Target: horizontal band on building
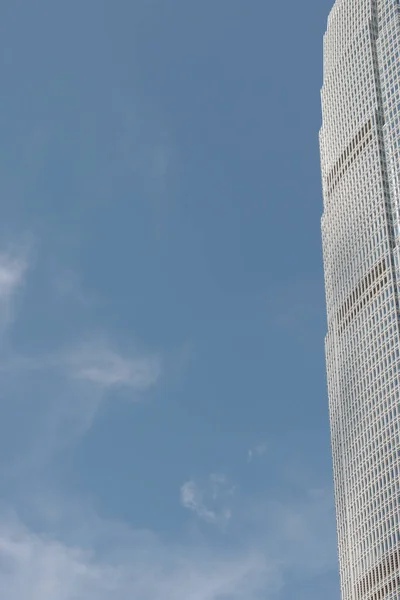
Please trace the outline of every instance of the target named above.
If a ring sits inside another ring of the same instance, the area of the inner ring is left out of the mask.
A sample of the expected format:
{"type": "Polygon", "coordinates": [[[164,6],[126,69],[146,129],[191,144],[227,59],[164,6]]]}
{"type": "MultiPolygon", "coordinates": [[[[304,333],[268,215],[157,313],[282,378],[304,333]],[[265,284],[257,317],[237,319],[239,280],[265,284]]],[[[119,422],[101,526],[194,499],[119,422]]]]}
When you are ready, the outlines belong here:
{"type": "Polygon", "coordinates": [[[357,596],[358,600],[363,600],[367,597],[366,595],[379,585],[380,587],[372,595],[368,596],[368,600],[382,600],[400,583],[400,576],[393,577],[393,574],[397,572],[399,568],[399,558],[397,553],[393,553],[370,571],[356,586],[357,596]],[[391,576],[390,580],[381,585],[386,579],[391,576]]]}
{"type": "Polygon", "coordinates": [[[381,289],[387,284],[388,280],[386,272],[386,261],[382,260],[370,270],[368,274],[362,279],[340,308],[338,312],[337,319],[340,335],[344,330],[372,298],[376,296],[381,289]]]}
{"type": "Polygon", "coordinates": [[[339,158],[327,178],[328,186],[328,196],[330,196],[344,175],[359,155],[372,140],[373,139],[372,132],[372,119],[369,120],[360,130],[355,136],[339,158]]]}

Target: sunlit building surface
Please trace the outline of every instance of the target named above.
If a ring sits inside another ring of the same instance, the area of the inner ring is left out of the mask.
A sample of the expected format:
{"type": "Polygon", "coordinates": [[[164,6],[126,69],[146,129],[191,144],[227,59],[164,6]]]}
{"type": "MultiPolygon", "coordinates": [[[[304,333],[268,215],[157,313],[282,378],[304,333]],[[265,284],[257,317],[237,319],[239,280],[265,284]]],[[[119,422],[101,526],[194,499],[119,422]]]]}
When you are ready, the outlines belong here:
{"type": "Polygon", "coordinates": [[[337,0],[329,16],[324,42],[324,73],[322,93],[323,118],[320,139],[324,207],[322,221],[322,232],[327,313],[326,355],[341,591],[343,600],[400,600],[400,448],[399,433],[400,411],[400,313],[399,309],[400,275],[400,0],[337,0]]]}

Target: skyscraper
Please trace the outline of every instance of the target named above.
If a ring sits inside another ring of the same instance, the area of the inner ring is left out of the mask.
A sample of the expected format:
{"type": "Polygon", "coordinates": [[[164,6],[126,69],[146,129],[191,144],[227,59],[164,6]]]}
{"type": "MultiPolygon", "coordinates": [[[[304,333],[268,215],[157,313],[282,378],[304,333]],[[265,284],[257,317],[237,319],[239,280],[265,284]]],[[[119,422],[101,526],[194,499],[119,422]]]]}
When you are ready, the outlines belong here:
{"type": "Polygon", "coordinates": [[[400,117],[400,0],[336,0],[329,17],[324,42],[324,75],[322,93],[323,121],[320,136],[324,207],[322,222],[323,249],[328,328],[325,342],[341,588],[343,600],[400,600],[400,385],[400,117]]]}

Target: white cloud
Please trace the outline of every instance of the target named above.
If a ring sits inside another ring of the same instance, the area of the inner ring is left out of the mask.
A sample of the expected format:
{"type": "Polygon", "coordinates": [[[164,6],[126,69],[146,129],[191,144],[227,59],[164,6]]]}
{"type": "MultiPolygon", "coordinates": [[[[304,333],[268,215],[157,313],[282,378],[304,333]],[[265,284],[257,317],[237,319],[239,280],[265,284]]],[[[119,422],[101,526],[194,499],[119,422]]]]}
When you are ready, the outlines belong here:
{"type": "Polygon", "coordinates": [[[0,254],[0,326],[4,328],[12,321],[14,310],[14,303],[18,288],[22,285],[28,265],[27,260],[23,257],[22,253],[16,253],[4,252],[0,254]]]}
{"type": "Polygon", "coordinates": [[[127,387],[139,391],[143,391],[155,385],[161,374],[161,361],[157,355],[146,355],[140,352],[129,354],[124,354],[114,349],[104,337],[97,337],[85,342],[76,344],[67,350],[55,351],[51,354],[47,354],[32,356],[23,356],[9,352],[7,359],[3,362],[1,371],[9,373],[14,379],[20,378],[21,374],[40,373],[44,376],[56,373],[61,377],[74,381],[88,382],[97,386],[102,389],[114,387],[127,387]]]}
{"type": "Polygon", "coordinates": [[[248,450],[247,458],[249,463],[254,459],[254,458],[264,456],[267,450],[267,446],[265,443],[261,443],[248,450]]]}
{"type": "Polygon", "coordinates": [[[181,502],[184,507],[192,511],[201,519],[207,522],[214,522],[218,519],[216,513],[205,506],[203,498],[203,493],[194,481],[187,481],[181,488],[181,502]]]}
{"type": "MultiPolygon", "coordinates": [[[[0,401],[0,437],[15,429],[15,439],[7,459],[10,469],[14,468],[13,458],[23,463],[23,456],[27,457],[29,465],[47,462],[56,450],[85,433],[92,425],[100,407],[105,400],[120,397],[122,388],[126,399],[137,401],[143,397],[143,392],[157,384],[161,371],[159,356],[145,354],[140,351],[122,352],[112,346],[104,335],[94,336],[83,342],[77,342],[65,350],[64,340],[59,341],[60,347],[49,353],[33,353],[22,357],[15,348],[12,339],[1,336],[13,320],[18,292],[24,282],[27,270],[31,262],[32,244],[27,239],[26,244],[12,245],[0,253],[0,382],[4,401],[0,401]],[[21,414],[30,425],[23,428],[19,426],[21,414]]],[[[77,281],[72,279],[71,283],[73,290],[77,281]]]]}
{"type": "Polygon", "coordinates": [[[124,531],[119,552],[112,551],[98,555],[93,547],[88,550],[78,546],[69,545],[51,537],[32,532],[15,519],[0,524],[0,586],[2,597],[13,600],[166,600],[218,600],[225,598],[240,600],[264,600],[278,588],[280,579],[278,566],[258,550],[243,550],[237,553],[218,551],[211,545],[196,548],[192,546],[167,546],[153,535],[142,532],[124,531]]]}
{"type": "Polygon", "coordinates": [[[219,524],[219,525],[226,524],[230,519],[232,515],[232,511],[226,500],[234,494],[234,487],[230,485],[224,475],[216,474],[211,474],[203,489],[195,481],[191,480],[182,485],[181,490],[181,503],[183,507],[194,512],[197,517],[205,522],[219,524]]]}
{"type": "MultiPolygon", "coordinates": [[[[318,569],[325,569],[330,562],[330,546],[335,560],[335,545],[320,533],[325,530],[324,494],[313,492],[304,505],[296,499],[292,504],[274,506],[263,501],[250,536],[236,525],[246,521],[245,511],[235,517],[233,549],[229,543],[215,546],[212,539],[194,543],[190,539],[178,544],[166,544],[155,535],[111,526],[110,538],[104,539],[104,524],[85,522],[80,529],[90,529],[88,535],[56,535],[51,527],[44,528],[45,533],[26,527],[16,518],[0,517],[0,596],[10,600],[167,600],[266,600],[273,597],[287,569],[305,569],[308,562],[318,569]]],[[[3,432],[13,431],[12,444],[32,461],[23,460],[25,472],[16,471],[10,447],[5,460],[31,500],[32,493],[27,482],[22,484],[25,474],[35,479],[38,471],[30,468],[50,461],[61,445],[74,439],[90,428],[103,401],[120,387],[126,388],[136,400],[139,393],[156,384],[160,376],[159,358],[136,353],[122,353],[111,346],[105,338],[97,338],[66,352],[55,352],[53,356],[26,358],[11,357],[1,372],[3,396],[7,401],[0,404],[0,422],[3,432]]],[[[233,488],[224,475],[212,474],[202,486],[191,479],[181,487],[181,504],[202,520],[220,526],[231,522],[233,488]]],[[[27,263],[16,255],[4,254],[0,256],[0,319],[9,324],[16,294],[24,279],[27,263]]],[[[78,529],[74,515],[66,529],[78,529]]],[[[218,529],[211,528],[212,534],[218,534],[218,529]]],[[[256,511],[250,511],[252,519],[256,511]]]]}
{"type": "MultiPolygon", "coordinates": [[[[249,506],[237,516],[242,525],[235,528],[232,536],[226,534],[221,538],[196,534],[174,542],[166,542],[152,532],[132,530],[128,525],[102,520],[86,508],[63,501],[54,507],[44,504],[48,519],[41,522],[51,535],[24,526],[18,518],[2,513],[0,519],[0,588],[2,597],[13,600],[166,600],[272,600],[284,596],[285,583],[294,575],[303,581],[336,569],[336,552],[331,493],[324,490],[313,490],[294,496],[290,503],[264,501],[246,515],[249,506]]],[[[198,489],[189,482],[184,486],[185,498],[189,508],[198,507],[198,489]]]]}
{"type": "Polygon", "coordinates": [[[140,390],[144,390],[155,384],[160,374],[160,363],[158,357],[146,357],[140,356],[126,357],[114,350],[103,340],[96,340],[83,345],[71,352],[66,358],[66,362],[69,368],[71,376],[76,379],[85,380],[106,388],[114,386],[125,386],[140,390]]]}
{"type": "Polygon", "coordinates": [[[67,547],[60,543],[36,534],[27,530],[20,523],[16,522],[11,525],[2,526],[0,532],[0,585],[3,596],[9,600],[68,600],[74,598],[76,593],[80,593],[83,600],[85,593],[95,586],[100,574],[99,570],[94,566],[90,564],[90,557],[81,550],[67,547]]]}
{"type": "Polygon", "coordinates": [[[88,432],[95,421],[99,410],[107,401],[140,401],[145,392],[157,384],[160,373],[160,360],[155,356],[147,356],[138,352],[131,354],[123,354],[112,348],[103,337],[78,345],[67,351],[56,351],[51,355],[20,357],[9,352],[0,365],[0,380],[2,387],[3,398],[12,397],[12,402],[0,402],[0,436],[11,430],[16,430],[14,442],[9,448],[7,462],[3,467],[20,477],[24,477],[25,470],[29,473],[51,463],[56,457],[59,451],[74,442],[88,432]],[[26,425],[22,431],[20,424],[20,414],[24,415],[26,425]]]}
{"type": "Polygon", "coordinates": [[[8,256],[10,255],[0,254],[0,300],[7,300],[14,293],[16,288],[20,284],[26,268],[26,263],[16,258],[8,256]]]}

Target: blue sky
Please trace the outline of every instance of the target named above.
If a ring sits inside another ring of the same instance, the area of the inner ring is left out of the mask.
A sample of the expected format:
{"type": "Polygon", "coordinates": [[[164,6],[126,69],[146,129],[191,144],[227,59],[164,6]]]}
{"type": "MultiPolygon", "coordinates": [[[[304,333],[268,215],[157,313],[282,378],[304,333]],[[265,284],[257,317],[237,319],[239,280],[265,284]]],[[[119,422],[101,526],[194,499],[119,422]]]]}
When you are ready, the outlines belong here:
{"type": "Polygon", "coordinates": [[[0,187],[3,214],[0,223],[0,593],[7,600],[302,600],[338,598],[337,568],[323,346],[325,320],[319,225],[322,208],[317,134],[320,124],[319,90],[322,78],[322,38],[331,1],[201,0],[35,0],[3,0],[0,9],[1,136],[0,187]]]}

